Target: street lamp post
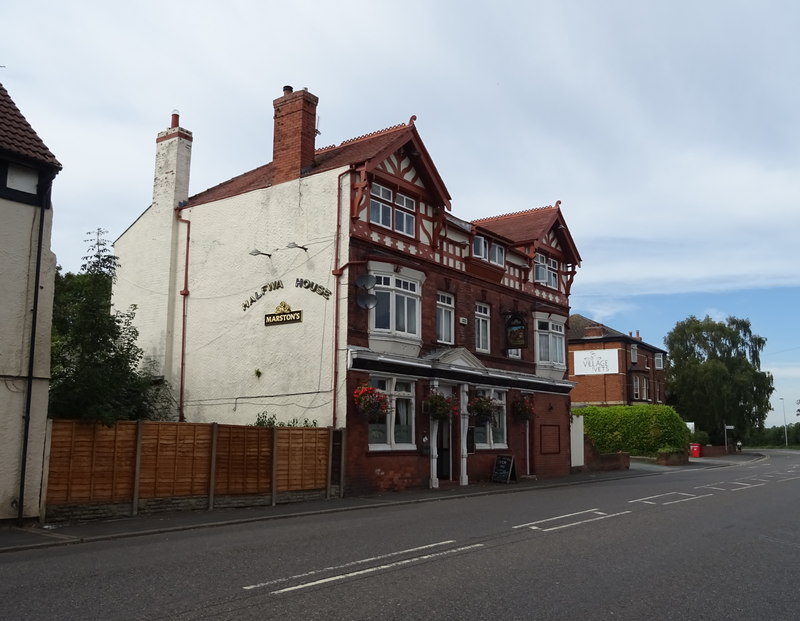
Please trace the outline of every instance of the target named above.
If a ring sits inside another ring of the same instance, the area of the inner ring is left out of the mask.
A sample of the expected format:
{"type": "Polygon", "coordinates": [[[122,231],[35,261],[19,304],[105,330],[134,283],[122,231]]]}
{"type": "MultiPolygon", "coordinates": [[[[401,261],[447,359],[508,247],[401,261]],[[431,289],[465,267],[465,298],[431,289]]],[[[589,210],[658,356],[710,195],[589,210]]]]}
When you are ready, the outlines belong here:
{"type": "Polygon", "coordinates": [[[786,419],[785,408],[785,402],[783,397],[782,397],[778,399],[782,402],[783,416],[784,421],[785,443],[785,444],[788,449],[788,435],[786,419]]]}

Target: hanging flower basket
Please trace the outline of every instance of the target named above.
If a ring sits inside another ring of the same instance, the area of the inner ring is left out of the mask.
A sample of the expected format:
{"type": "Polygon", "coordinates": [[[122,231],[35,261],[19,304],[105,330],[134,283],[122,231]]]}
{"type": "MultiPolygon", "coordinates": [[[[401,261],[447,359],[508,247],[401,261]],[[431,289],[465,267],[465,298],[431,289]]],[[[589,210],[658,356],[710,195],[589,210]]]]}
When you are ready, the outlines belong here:
{"type": "Polygon", "coordinates": [[[458,399],[453,395],[447,396],[436,393],[430,393],[422,403],[423,413],[427,413],[432,418],[436,420],[446,420],[450,415],[457,416],[460,414],[458,399]]]}
{"type": "Polygon", "coordinates": [[[353,398],[356,406],[361,413],[371,418],[381,416],[385,416],[388,412],[388,399],[386,395],[370,385],[363,384],[356,388],[353,394],[353,398]]]}
{"type": "Polygon", "coordinates": [[[512,404],[512,415],[519,420],[527,421],[533,417],[534,409],[534,400],[533,395],[524,395],[512,404]]]}
{"type": "Polygon", "coordinates": [[[495,420],[495,416],[499,410],[499,404],[488,397],[479,396],[470,399],[467,408],[469,414],[475,417],[475,424],[481,426],[490,423],[494,424],[495,420]]]}

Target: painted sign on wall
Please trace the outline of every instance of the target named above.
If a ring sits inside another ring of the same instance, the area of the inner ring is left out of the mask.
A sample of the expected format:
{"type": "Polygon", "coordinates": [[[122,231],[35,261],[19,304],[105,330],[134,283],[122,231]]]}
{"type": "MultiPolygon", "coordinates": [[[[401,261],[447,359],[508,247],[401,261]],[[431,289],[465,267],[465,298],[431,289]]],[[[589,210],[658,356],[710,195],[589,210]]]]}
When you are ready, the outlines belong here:
{"type": "Polygon", "coordinates": [[[574,371],[575,375],[585,375],[614,374],[618,373],[618,349],[610,350],[596,350],[574,351],[574,371]]]}

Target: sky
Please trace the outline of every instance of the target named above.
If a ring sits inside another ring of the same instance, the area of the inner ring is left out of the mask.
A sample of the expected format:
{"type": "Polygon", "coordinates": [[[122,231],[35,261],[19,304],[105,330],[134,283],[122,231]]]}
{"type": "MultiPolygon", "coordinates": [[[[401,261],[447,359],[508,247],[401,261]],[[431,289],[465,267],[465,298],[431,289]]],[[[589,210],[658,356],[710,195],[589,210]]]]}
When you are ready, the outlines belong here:
{"type": "Polygon", "coordinates": [[[0,9],[0,81],[64,168],[55,180],[52,246],[64,271],[79,271],[88,233],[102,227],[114,241],[151,202],[156,133],[168,127],[173,109],[194,136],[190,195],[272,160],[272,102],[287,84],[319,96],[319,148],[416,118],[416,126],[452,197],[453,215],[468,220],[554,204],[558,200],[582,258],[571,296],[572,310],[661,347],[668,332],[688,316],[749,318],[754,333],[767,338],[761,368],[773,374],[775,389],[766,426],[794,423],[800,397],[800,268],[796,254],[800,227],[800,4],[791,0],[563,0],[293,1],[260,0],[137,2],[5,0],[0,9]]]}

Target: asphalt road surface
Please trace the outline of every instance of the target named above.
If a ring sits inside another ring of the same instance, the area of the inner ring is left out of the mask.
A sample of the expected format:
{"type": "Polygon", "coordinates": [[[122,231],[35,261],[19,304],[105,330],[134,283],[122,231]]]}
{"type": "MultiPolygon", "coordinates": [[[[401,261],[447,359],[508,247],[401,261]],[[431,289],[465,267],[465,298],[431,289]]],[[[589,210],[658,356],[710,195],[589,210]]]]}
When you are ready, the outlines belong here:
{"type": "Polygon", "coordinates": [[[737,466],[667,470],[662,474],[581,485],[368,509],[0,554],[0,619],[234,619],[331,620],[346,619],[631,619],[752,619],[787,620],[800,618],[797,596],[800,577],[800,453],[766,450],[764,459],[737,466]]]}

